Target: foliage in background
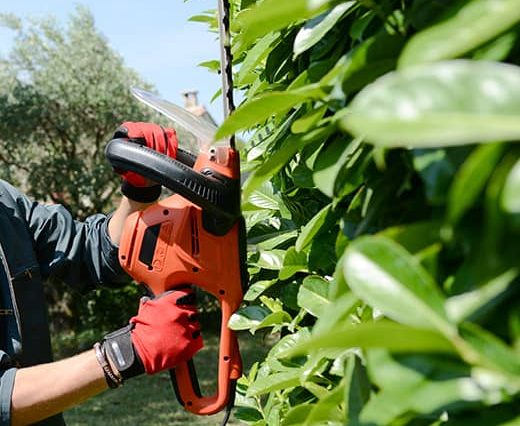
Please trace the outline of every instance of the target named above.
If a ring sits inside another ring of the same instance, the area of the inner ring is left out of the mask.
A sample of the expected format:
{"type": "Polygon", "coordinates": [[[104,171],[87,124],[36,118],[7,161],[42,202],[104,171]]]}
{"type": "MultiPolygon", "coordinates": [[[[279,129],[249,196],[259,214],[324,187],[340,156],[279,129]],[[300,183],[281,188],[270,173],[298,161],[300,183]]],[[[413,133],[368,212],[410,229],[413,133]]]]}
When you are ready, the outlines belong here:
{"type": "MultiPolygon", "coordinates": [[[[110,48],[106,40],[96,29],[92,15],[84,8],[78,7],[64,30],[51,18],[23,22],[15,16],[0,15],[1,23],[15,32],[14,44],[9,55],[0,59],[0,177],[20,187],[31,196],[41,201],[61,203],[76,217],[81,219],[91,214],[110,211],[113,207],[113,195],[118,191],[119,181],[104,156],[104,147],[119,124],[124,121],[157,121],[158,117],[131,96],[129,88],[134,85],[150,89],[150,85],[143,82],[134,71],[125,66],[121,57],[110,48]]],[[[53,327],[57,337],[55,343],[62,353],[77,352],[78,341],[90,347],[93,336],[121,326],[135,311],[139,300],[135,289],[129,288],[115,291],[99,290],[83,298],[71,293],[69,289],[59,282],[46,287],[53,327]]]]}
{"type": "MultiPolygon", "coordinates": [[[[246,304],[230,321],[232,329],[279,333],[282,339],[239,382],[237,417],[252,425],[510,425],[520,420],[520,302],[519,297],[520,219],[520,100],[520,4],[519,0],[430,1],[234,0],[232,18],[236,84],[246,99],[218,131],[220,136],[247,130],[253,134],[244,148],[245,169],[250,172],[243,189],[243,208],[248,228],[250,288],[245,296],[246,304]]],[[[210,11],[192,19],[216,27],[215,14],[210,11]]],[[[215,70],[215,60],[202,64],[215,70]]]]}
{"type": "Polygon", "coordinates": [[[0,143],[2,166],[1,177],[13,180],[35,198],[63,204],[79,219],[112,208],[112,198],[118,182],[104,156],[104,147],[118,124],[125,120],[148,120],[152,118],[149,110],[141,107],[130,94],[129,87],[136,85],[149,88],[133,71],[125,66],[121,57],[110,48],[106,40],[95,28],[93,17],[87,9],[78,6],[65,29],[60,28],[53,18],[25,22],[11,15],[2,15],[2,22],[15,32],[14,45],[9,55],[0,62],[0,143]]]}

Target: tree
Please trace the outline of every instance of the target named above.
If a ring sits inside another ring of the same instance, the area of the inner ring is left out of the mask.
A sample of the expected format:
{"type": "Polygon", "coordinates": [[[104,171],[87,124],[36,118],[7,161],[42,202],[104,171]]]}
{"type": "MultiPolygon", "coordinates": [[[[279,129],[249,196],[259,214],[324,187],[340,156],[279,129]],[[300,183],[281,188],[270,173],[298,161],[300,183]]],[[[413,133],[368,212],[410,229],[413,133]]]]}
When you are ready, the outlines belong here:
{"type": "MultiPolygon", "coordinates": [[[[109,211],[113,208],[112,199],[119,186],[119,181],[104,156],[104,147],[118,125],[124,121],[153,121],[166,124],[162,118],[134,99],[129,87],[136,86],[150,90],[151,86],[142,81],[136,73],[125,66],[122,58],[110,48],[103,36],[96,30],[93,18],[87,9],[78,6],[64,31],[52,18],[23,22],[15,16],[0,15],[1,23],[15,32],[15,42],[9,57],[0,60],[0,176],[23,188],[27,193],[39,201],[59,203],[68,208],[74,216],[80,219],[92,214],[109,211]]],[[[88,346],[103,333],[121,326],[135,311],[138,301],[138,291],[132,285],[116,291],[100,289],[82,298],[75,295],[60,282],[46,287],[52,327],[56,336],[55,342],[62,355],[68,351],[76,352],[81,345],[88,346]]]]}
{"type": "Polygon", "coordinates": [[[1,22],[16,32],[14,46],[8,57],[0,61],[0,142],[1,160],[0,176],[16,182],[35,198],[63,204],[79,218],[111,208],[111,198],[117,188],[117,180],[103,155],[104,147],[119,123],[126,120],[143,121],[159,119],[147,108],[142,106],[131,96],[129,88],[134,85],[150,89],[150,85],[143,82],[134,71],[125,66],[122,58],[112,50],[103,36],[96,30],[93,17],[85,7],[78,7],[64,31],[52,18],[24,22],[11,15],[1,15],[1,22]]]}
{"type": "MultiPolygon", "coordinates": [[[[248,129],[253,135],[244,148],[245,167],[251,172],[243,188],[243,209],[248,228],[250,287],[245,296],[246,305],[231,318],[231,328],[280,334],[279,343],[240,380],[237,417],[253,425],[398,425],[513,424],[520,417],[520,317],[518,256],[520,252],[519,202],[520,78],[520,8],[515,0],[434,1],[321,1],[236,0],[231,3],[236,84],[244,93],[244,102],[220,128],[217,138],[248,129]]],[[[215,15],[209,13],[192,18],[215,26],[215,15]]]]}

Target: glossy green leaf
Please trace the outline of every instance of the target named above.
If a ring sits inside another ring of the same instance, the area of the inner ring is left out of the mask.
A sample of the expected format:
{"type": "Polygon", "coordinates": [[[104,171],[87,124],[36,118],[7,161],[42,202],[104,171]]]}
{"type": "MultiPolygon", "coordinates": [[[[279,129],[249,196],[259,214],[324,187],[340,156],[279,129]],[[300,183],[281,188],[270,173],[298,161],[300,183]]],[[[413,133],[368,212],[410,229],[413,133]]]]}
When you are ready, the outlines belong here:
{"type": "Polygon", "coordinates": [[[473,0],[468,2],[461,9],[456,3],[453,7],[456,13],[444,20],[416,34],[407,44],[399,60],[399,67],[406,67],[417,64],[459,57],[497,36],[511,27],[520,20],[520,8],[517,0],[473,0]]]}
{"type": "Polygon", "coordinates": [[[461,335],[475,351],[479,359],[479,363],[488,367],[509,375],[515,380],[516,386],[520,386],[520,359],[515,351],[510,348],[493,334],[480,327],[475,324],[469,323],[465,323],[460,326],[461,335]]]}
{"type": "MultiPolygon", "coordinates": [[[[342,323],[349,323],[349,316],[353,314],[355,308],[359,303],[359,299],[353,293],[347,293],[332,302],[328,308],[321,313],[312,331],[317,335],[333,330],[336,325],[342,323]]],[[[325,299],[330,300],[328,293],[325,299]]],[[[328,283],[329,287],[333,283],[328,283]]],[[[330,288],[329,293],[330,295],[330,288]]]]}
{"type": "Polygon", "coordinates": [[[393,388],[390,392],[384,390],[368,401],[361,414],[360,419],[361,424],[391,424],[398,417],[408,412],[427,414],[434,412],[455,403],[464,404],[468,407],[485,396],[478,383],[468,378],[460,378],[459,379],[432,381],[422,381],[414,386],[403,387],[397,391],[393,388]]]}
{"type": "Polygon", "coordinates": [[[326,348],[335,348],[344,349],[360,347],[365,348],[386,348],[392,351],[403,353],[412,352],[453,353],[454,349],[451,343],[440,334],[432,330],[421,329],[386,321],[368,322],[355,325],[347,323],[337,324],[333,330],[314,335],[308,340],[297,345],[283,355],[290,357],[301,354],[305,354],[309,351],[326,348]]]}
{"type": "MultiPolygon", "coordinates": [[[[350,169],[344,173],[352,180],[354,173],[352,167],[357,160],[360,159],[361,149],[361,139],[356,139],[352,141],[348,141],[343,138],[336,138],[330,144],[326,145],[320,152],[315,163],[314,168],[313,180],[317,188],[329,197],[334,197],[337,184],[337,178],[344,168],[350,169]]],[[[346,185],[344,183],[342,190],[346,185]]]]}
{"type": "Polygon", "coordinates": [[[279,210],[281,201],[279,195],[275,194],[273,186],[269,182],[265,182],[261,187],[256,190],[250,195],[248,199],[251,204],[257,207],[264,209],[275,210],[279,210]]]}
{"type": "Polygon", "coordinates": [[[352,52],[349,62],[342,77],[342,89],[346,96],[356,92],[382,75],[394,69],[397,63],[397,58],[405,41],[402,35],[393,33],[389,34],[386,30],[382,30],[375,35],[364,41],[356,48],[352,52]]]}
{"type": "Polygon", "coordinates": [[[286,27],[292,23],[300,20],[309,18],[318,14],[324,9],[329,0],[319,0],[315,1],[309,0],[292,0],[289,2],[281,2],[277,0],[266,0],[240,14],[235,25],[243,32],[241,41],[244,45],[248,45],[252,41],[259,37],[269,33],[286,27]]]}
{"type": "Polygon", "coordinates": [[[345,423],[345,407],[343,403],[344,395],[344,387],[341,384],[328,393],[328,395],[318,401],[312,408],[302,426],[313,426],[323,424],[334,426],[343,426],[345,423]]]}
{"type": "Polygon", "coordinates": [[[279,273],[279,279],[284,280],[288,279],[295,274],[299,272],[304,272],[308,270],[307,261],[307,256],[305,253],[297,251],[294,247],[291,247],[286,253],[283,261],[283,265],[279,273]]]}
{"type": "Polygon", "coordinates": [[[314,86],[297,89],[293,91],[265,93],[245,103],[232,113],[218,129],[215,139],[218,140],[235,133],[240,130],[248,129],[263,122],[273,116],[282,112],[286,112],[295,106],[311,99],[320,97],[319,85],[312,85],[314,86]]]}
{"type": "Polygon", "coordinates": [[[258,260],[255,264],[258,267],[270,270],[277,270],[281,269],[285,255],[285,250],[280,250],[274,249],[276,250],[264,251],[260,251],[260,256],[258,260]]]}
{"type": "Polygon", "coordinates": [[[231,317],[229,321],[228,326],[233,330],[247,330],[260,324],[264,318],[268,316],[271,312],[266,308],[261,306],[253,305],[240,309],[235,313],[231,317]]]}
{"type": "Polygon", "coordinates": [[[478,147],[471,153],[455,176],[455,178],[449,192],[447,214],[447,219],[450,224],[455,225],[480,197],[486,183],[501,157],[504,150],[504,146],[500,144],[490,144],[478,147]]]}
{"type": "Polygon", "coordinates": [[[277,326],[290,323],[292,320],[291,316],[287,312],[283,311],[276,311],[278,312],[273,312],[268,315],[264,318],[258,323],[248,328],[253,333],[260,329],[275,326],[277,326]]]}
{"type": "Polygon", "coordinates": [[[330,31],[349,9],[350,9],[356,4],[352,0],[338,5],[324,14],[310,20],[302,27],[296,36],[293,49],[295,57],[306,51],[316,44],[330,31]]]}
{"type": "Polygon", "coordinates": [[[291,131],[296,134],[303,133],[307,132],[319,122],[322,118],[328,108],[326,105],[324,105],[318,108],[313,108],[304,116],[295,121],[294,122],[291,127],[291,131]]]}
{"type": "Polygon", "coordinates": [[[297,405],[291,408],[284,417],[282,421],[281,426],[301,426],[305,420],[308,416],[313,407],[313,404],[300,404],[302,405],[297,405]]]}
{"type": "Polygon", "coordinates": [[[300,287],[298,294],[298,305],[303,308],[312,315],[319,318],[327,309],[332,304],[328,298],[329,282],[318,276],[311,276],[305,278],[302,285],[300,287]]]}
{"type": "Polygon", "coordinates": [[[244,184],[243,191],[244,198],[253,192],[256,188],[276,174],[281,168],[285,166],[290,159],[303,147],[319,140],[325,140],[334,130],[333,125],[321,128],[315,129],[305,134],[299,135],[292,135],[285,139],[282,147],[276,151],[273,155],[266,159],[264,163],[250,175],[244,184]]]}
{"type": "Polygon", "coordinates": [[[240,66],[237,78],[236,84],[240,86],[246,82],[248,75],[252,73],[261,61],[265,59],[265,58],[269,52],[270,45],[274,42],[278,35],[279,34],[273,33],[267,33],[261,40],[256,43],[254,47],[248,51],[245,58],[240,66]]]}
{"type": "Polygon", "coordinates": [[[309,339],[310,335],[309,329],[303,328],[292,334],[287,335],[281,338],[271,349],[268,355],[268,358],[278,358],[280,354],[282,354],[302,342],[309,339]]]}
{"type": "Polygon", "coordinates": [[[363,300],[389,317],[408,325],[423,328],[440,330],[441,332],[450,334],[454,331],[448,321],[444,306],[444,298],[432,278],[417,262],[409,253],[396,243],[383,237],[374,236],[360,238],[350,244],[345,253],[343,267],[345,278],[352,291],[363,300]]]}
{"type": "Polygon", "coordinates": [[[345,388],[345,400],[348,423],[354,425],[359,423],[359,415],[363,407],[366,403],[370,396],[370,391],[371,385],[367,375],[366,368],[362,363],[360,358],[354,354],[350,354],[347,362],[345,374],[346,381],[345,388]]]}
{"type": "Polygon", "coordinates": [[[401,225],[388,228],[378,234],[384,237],[391,239],[406,249],[410,253],[414,254],[435,243],[440,241],[440,223],[433,221],[425,221],[411,224],[401,225]]]}
{"type": "Polygon", "coordinates": [[[296,251],[302,252],[306,247],[310,244],[325,222],[326,218],[330,211],[332,206],[329,204],[319,211],[302,229],[296,241],[295,246],[296,251]]]}
{"type": "Polygon", "coordinates": [[[396,147],[425,147],[444,146],[501,140],[520,140],[520,123],[517,119],[520,112],[520,67],[499,63],[459,60],[423,65],[388,74],[362,90],[351,103],[348,116],[342,120],[342,127],[358,137],[362,137],[377,146],[396,147]]]}
{"type": "Polygon", "coordinates": [[[255,284],[250,285],[245,295],[244,296],[244,300],[248,301],[252,301],[259,297],[261,294],[276,283],[279,281],[277,280],[263,280],[253,283],[255,284]]]}
{"type": "Polygon", "coordinates": [[[502,191],[501,200],[501,205],[504,211],[511,213],[516,214],[520,213],[520,160],[518,160],[512,168],[509,173],[507,177],[502,191]]]}
{"type": "Polygon", "coordinates": [[[483,315],[501,299],[506,291],[511,287],[513,280],[517,277],[519,273],[517,269],[511,269],[492,279],[475,290],[456,295],[446,300],[446,309],[450,318],[455,322],[459,322],[470,318],[473,320],[483,315]]]}
{"type": "Polygon", "coordinates": [[[272,374],[266,377],[259,378],[248,388],[247,395],[252,396],[260,395],[278,390],[280,390],[298,386],[300,381],[301,370],[296,368],[292,371],[272,374]]]}

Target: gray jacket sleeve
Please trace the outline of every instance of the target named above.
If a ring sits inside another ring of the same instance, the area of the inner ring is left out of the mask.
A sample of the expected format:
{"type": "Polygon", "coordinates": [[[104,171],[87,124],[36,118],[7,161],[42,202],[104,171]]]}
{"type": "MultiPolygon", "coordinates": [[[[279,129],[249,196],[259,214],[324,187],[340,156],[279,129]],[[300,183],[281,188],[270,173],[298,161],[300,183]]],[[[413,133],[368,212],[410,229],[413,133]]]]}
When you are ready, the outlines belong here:
{"type": "Polygon", "coordinates": [[[94,215],[81,222],[73,219],[69,211],[60,205],[46,205],[31,200],[11,187],[11,192],[16,198],[16,202],[33,238],[33,242],[43,278],[58,279],[81,291],[87,290],[97,285],[111,285],[128,282],[128,278],[120,267],[117,254],[119,249],[110,241],[107,225],[109,218],[101,214],[94,215]]]}
{"type": "Polygon", "coordinates": [[[10,426],[10,410],[12,393],[16,371],[16,369],[11,367],[11,363],[7,354],[0,350],[0,426],[10,426]]]}

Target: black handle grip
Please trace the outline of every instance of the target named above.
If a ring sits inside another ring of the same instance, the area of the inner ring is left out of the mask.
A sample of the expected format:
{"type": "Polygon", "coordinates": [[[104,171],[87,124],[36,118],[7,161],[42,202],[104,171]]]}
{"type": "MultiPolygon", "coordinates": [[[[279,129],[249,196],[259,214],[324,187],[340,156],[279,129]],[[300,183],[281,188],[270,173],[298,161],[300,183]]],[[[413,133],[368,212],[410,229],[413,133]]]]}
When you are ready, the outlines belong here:
{"type": "Polygon", "coordinates": [[[182,162],[157,152],[145,146],[122,139],[114,139],[107,144],[105,154],[112,166],[116,169],[135,172],[166,187],[182,196],[200,207],[208,213],[226,221],[234,222],[240,215],[240,185],[239,180],[217,175],[209,170],[207,174],[199,173],[190,167],[194,162],[194,157],[185,151],[180,151],[178,157],[182,162]]]}

